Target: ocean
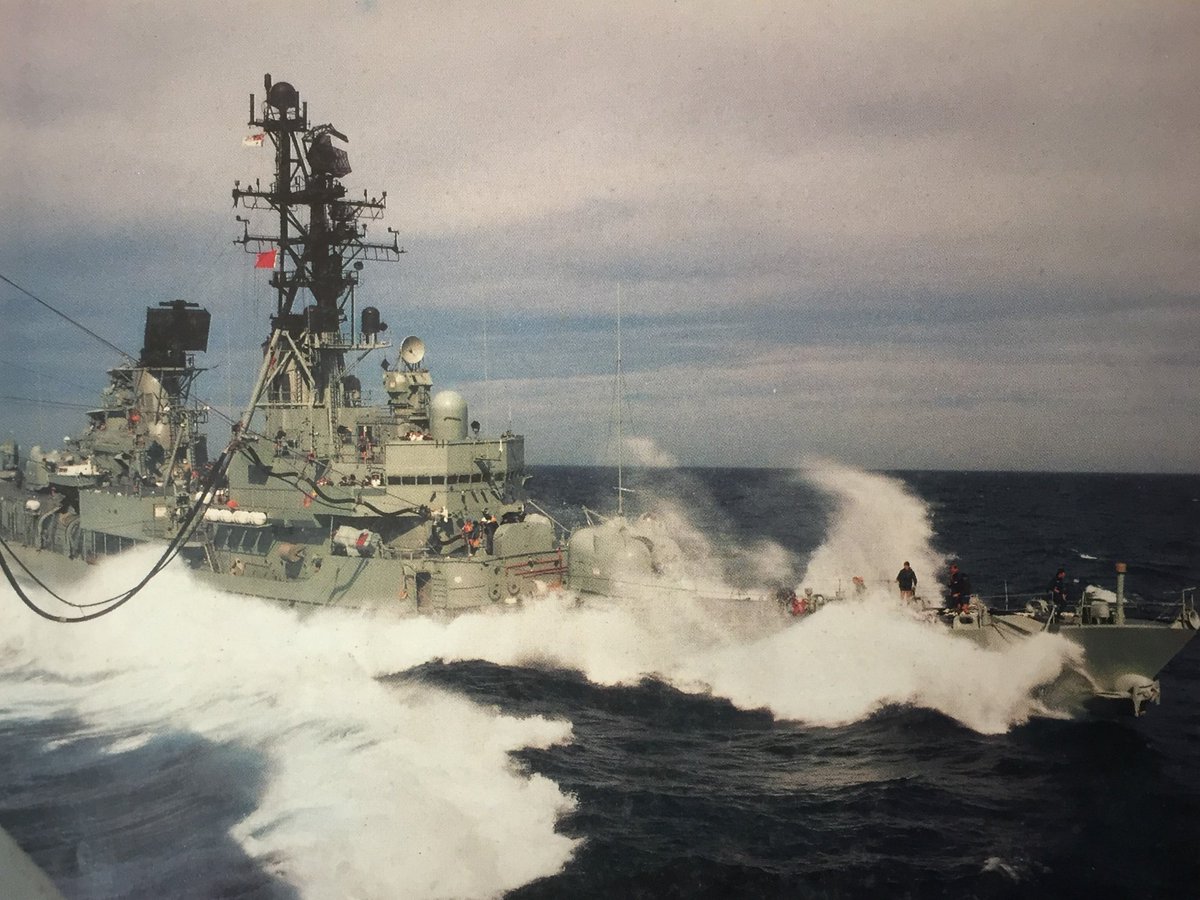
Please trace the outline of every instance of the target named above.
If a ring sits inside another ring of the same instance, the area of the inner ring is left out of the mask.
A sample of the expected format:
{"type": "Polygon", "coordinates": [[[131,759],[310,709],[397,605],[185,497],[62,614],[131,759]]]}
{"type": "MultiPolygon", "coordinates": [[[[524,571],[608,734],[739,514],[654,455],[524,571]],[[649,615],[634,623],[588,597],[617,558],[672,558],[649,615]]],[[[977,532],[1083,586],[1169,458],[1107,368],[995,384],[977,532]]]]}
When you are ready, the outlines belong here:
{"type": "MultiPolygon", "coordinates": [[[[514,609],[436,620],[387,621],[345,614],[306,615],[207,590],[172,568],[118,613],[79,627],[38,620],[10,594],[0,609],[0,822],[70,898],[1049,897],[1200,897],[1200,640],[1162,673],[1163,702],[1136,720],[1123,709],[1085,714],[1053,690],[1069,656],[1057,637],[990,654],[903,613],[891,579],[909,559],[924,597],[936,597],[946,562],[957,560],[978,592],[998,603],[1042,590],[1060,565],[1072,581],[1113,589],[1115,562],[1127,562],[1133,615],[1160,615],[1181,589],[1200,584],[1200,476],[909,472],[880,474],[827,464],[808,470],[641,469],[626,473],[630,511],[666,522],[704,594],[628,602],[549,595],[514,609]],[[848,589],[853,575],[863,578],[867,593],[794,620],[760,599],[778,586],[848,589]]],[[[601,468],[539,467],[530,487],[543,511],[569,527],[615,506],[615,472],[601,468]]],[[[134,553],[117,566],[99,568],[88,591],[120,586],[149,558],[134,553]]]]}

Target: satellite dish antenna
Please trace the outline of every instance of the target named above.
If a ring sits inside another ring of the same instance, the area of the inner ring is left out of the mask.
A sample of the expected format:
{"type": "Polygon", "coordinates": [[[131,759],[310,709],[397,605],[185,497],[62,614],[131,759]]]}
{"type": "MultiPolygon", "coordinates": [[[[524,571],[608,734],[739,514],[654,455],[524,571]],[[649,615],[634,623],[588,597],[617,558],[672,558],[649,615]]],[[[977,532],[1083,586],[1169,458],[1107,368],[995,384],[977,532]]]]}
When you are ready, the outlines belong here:
{"type": "Polygon", "coordinates": [[[400,357],[407,365],[414,366],[421,362],[425,354],[425,346],[423,341],[417,336],[410,336],[405,338],[401,345],[400,352],[400,357]]]}

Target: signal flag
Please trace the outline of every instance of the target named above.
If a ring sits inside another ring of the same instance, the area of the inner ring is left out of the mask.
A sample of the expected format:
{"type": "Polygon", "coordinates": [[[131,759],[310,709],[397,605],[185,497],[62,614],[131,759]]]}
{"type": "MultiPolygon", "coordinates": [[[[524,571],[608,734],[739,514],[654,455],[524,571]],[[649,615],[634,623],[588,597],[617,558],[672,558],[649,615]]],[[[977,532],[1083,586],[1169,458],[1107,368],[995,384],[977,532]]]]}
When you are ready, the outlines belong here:
{"type": "Polygon", "coordinates": [[[256,269],[274,269],[277,257],[277,250],[273,249],[268,251],[262,252],[257,254],[255,266],[256,269]]]}
{"type": "Polygon", "coordinates": [[[261,148],[264,145],[265,133],[257,133],[247,136],[243,141],[243,146],[250,147],[257,147],[261,148]]]}

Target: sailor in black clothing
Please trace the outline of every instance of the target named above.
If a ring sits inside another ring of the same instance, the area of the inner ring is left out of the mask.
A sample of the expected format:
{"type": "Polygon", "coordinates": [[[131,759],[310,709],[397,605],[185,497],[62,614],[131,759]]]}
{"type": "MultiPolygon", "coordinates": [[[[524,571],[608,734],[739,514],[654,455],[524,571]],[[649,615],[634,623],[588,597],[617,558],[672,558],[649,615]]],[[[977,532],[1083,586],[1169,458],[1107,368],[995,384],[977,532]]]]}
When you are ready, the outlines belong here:
{"type": "Polygon", "coordinates": [[[908,561],[905,561],[902,568],[895,579],[899,587],[901,599],[907,601],[913,601],[915,594],[915,587],[918,580],[908,561]]]}
{"type": "Polygon", "coordinates": [[[1053,604],[1061,610],[1065,608],[1067,604],[1067,593],[1065,569],[1060,568],[1049,584],[1047,589],[1049,602],[1053,604]]]}
{"type": "Polygon", "coordinates": [[[499,522],[494,515],[485,510],[483,519],[481,523],[484,531],[486,552],[490,555],[494,553],[494,537],[499,526],[499,522]]]}
{"type": "Polygon", "coordinates": [[[949,608],[959,611],[964,611],[969,607],[971,591],[970,583],[965,573],[961,572],[956,564],[951,564],[950,568],[949,589],[949,608]]]}

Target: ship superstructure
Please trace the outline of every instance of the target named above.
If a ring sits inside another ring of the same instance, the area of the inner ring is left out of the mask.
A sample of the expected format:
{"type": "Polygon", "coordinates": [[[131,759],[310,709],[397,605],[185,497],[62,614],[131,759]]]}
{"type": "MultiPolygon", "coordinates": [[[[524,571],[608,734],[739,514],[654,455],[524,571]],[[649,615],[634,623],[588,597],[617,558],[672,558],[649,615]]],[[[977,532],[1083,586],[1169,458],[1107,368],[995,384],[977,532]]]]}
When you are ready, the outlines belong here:
{"type": "Polygon", "coordinates": [[[393,230],[387,243],[367,240],[367,223],[382,218],[387,195],[351,197],[341,180],[351,172],[342,133],[329,124],[313,125],[295,87],[265,78],[266,99],[259,107],[252,96],[250,125],[274,146],[274,174],[270,184],[234,185],[233,201],[247,210],[267,212],[274,231],[254,234],[246,217],[238,242],[262,262],[276,261],[269,276],[276,300],[258,386],[225,483],[194,542],[204,549],[201,564],[235,590],[264,594],[260,582],[276,582],[264,593],[294,602],[392,604],[403,608],[460,609],[516,598],[542,584],[558,583],[562,570],[553,525],[542,516],[525,514],[524,438],[510,432],[488,437],[468,417],[467,402],[455,391],[434,392],[422,341],[414,336],[402,341],[396,360],[388,359],[387,327],[376,306],[358,307],[356,293],[364,261],[396,261],[403,254],[393,230]],[[363,371],[375,372],[385,403],[369,404],[363,371]]]}
{"type": "Polygon", "coordinates": [[[9,489],[0,495],[0,525],[5,533],[38,550],[55,550],[69,558],[93,562],[143,542],[170,538],[177,531],[188,503],[187,492],[207,463],[207,440],[202,432],[209,410],[192,398],[193,382],[204,370],[196,365],[195,353],[207,349],[210,314],[194,303],[178,300],[146,309],[144,344],[139,355],[110,370],[100,405],[87,413],[87,427],[57,449],[45,450],[35,445],[24,460],[14,442],[5,454],[9,489]]]}

